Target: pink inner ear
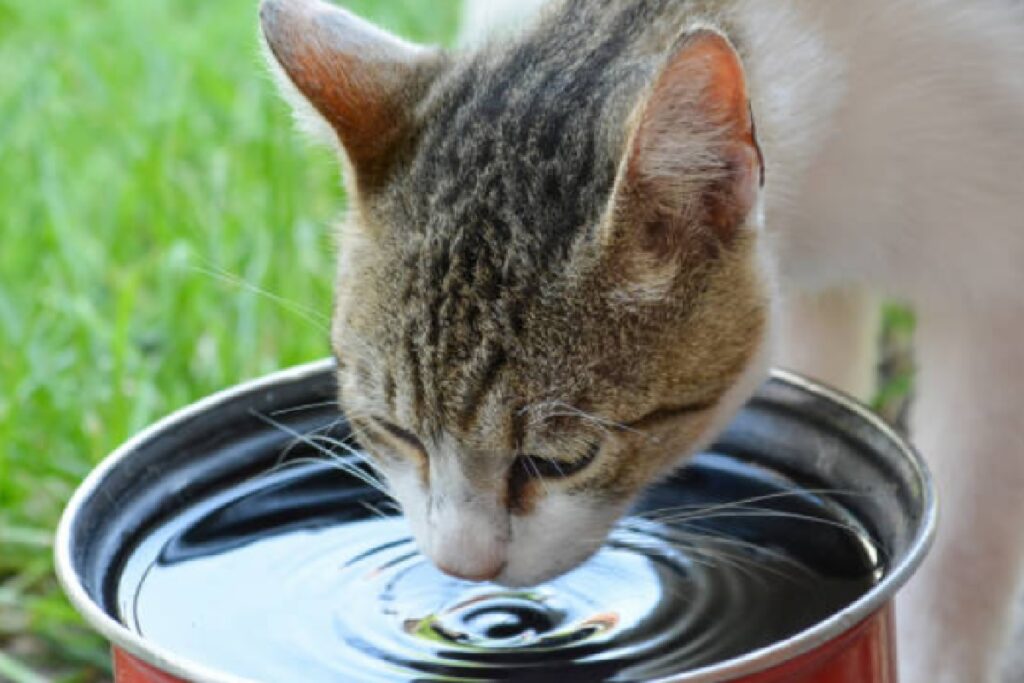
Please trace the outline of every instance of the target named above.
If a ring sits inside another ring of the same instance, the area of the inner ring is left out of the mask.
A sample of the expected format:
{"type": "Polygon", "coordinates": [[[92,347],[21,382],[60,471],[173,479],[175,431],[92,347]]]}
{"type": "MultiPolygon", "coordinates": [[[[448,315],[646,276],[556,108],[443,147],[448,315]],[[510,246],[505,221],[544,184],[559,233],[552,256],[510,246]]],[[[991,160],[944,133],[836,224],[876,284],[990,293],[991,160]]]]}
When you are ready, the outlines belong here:
{"type": "Polygon", "coordinates": [[[659,85],[664,82],[673,82],[679,79],[692,79],[700,89],[698,105],[703,104],[707,117],[722,123],[739,122],[745,118],[749,128],[748,103],[744,73],[738,56],[725,37],[711,30],[701,30],[688,35],[659,80],[659,85]]]}
{"type": "Polygon", "coordinates": [[[750,187],[742,188],[749,192],[751,205],[756,192],[753,184],[764,185],[764,166],[763,155],[758,142],[742,64],[738,55],[725,37],[710,31],[703,31],[695,40],[695,44],[685,49],[693,51],[688,58],[705,63],[709,80],[706,91],[706,100],[709,106],[709,117],[716,109],[722,114],[721,123],[731,128],[741,148],[735,161],[750,183],[750,187]]]}
{"type": "Polygon", "coordinates": [[[316,0],[264,0],[261,10],[263,31],[273,55],[294,85],[337,132],[350,158],[357,167],[371,166],[374,160],[385,154],[404,121],[399,95],[404,81],[412,76],[414,57],[411,48],[338,7],[316,0]]]}
{"type": "Polygon", "coordinates": [[[661,229],[682,230],[684,234],[663,236],[663,241],[677,242],[686,238],[687,222],[698,220],[726,241],[731,239],[742,221],[752,209],[763,174],[763,161],[756,137],[743,68],[739,55],[725,36],[711,29],[698,29],[681,38],[674,54],[659,76],[648,99],[638,127],[627,173],[643,191],[659,195],[651,198],[667,208],[675,207],[684,220],[661,222],[661,229]]]}

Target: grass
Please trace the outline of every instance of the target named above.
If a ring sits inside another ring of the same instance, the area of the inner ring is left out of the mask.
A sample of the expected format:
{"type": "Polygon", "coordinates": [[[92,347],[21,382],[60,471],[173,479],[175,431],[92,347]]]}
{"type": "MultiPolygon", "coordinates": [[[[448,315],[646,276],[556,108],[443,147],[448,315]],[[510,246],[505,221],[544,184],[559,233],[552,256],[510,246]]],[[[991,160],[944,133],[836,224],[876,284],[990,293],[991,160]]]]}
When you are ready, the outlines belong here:
{"type": "MultiPolygon", "coordinates": [[[[0,680],[97,681],[109,676],[105,646],[84,628],[62,597],[52,575],[50,538],[63,504],[84,474],[117,444],[152,420],[209,392],[280,367],[325,356],[329,350],[320,316],[329,310],[332,265],[329,226],[344,202],[331,154],[303,145],[261,64],[256,37],[256,0],[88,0],[77,3],[0,0],[0,375],[0,680]],[[272,293],[288,304],[255,292],[255,287],[272,293]]],[[[348,6],[411,38],[444,42],[456,27],[457,0],[349,0],[348,6]]]]}
{"type": "MultiPolygon", "coordinates": [[[[344,202],[331,155],[302,144],[262,68],[256,42],[255,0],[86,0],[76,3],[0,0],[0,367],[0,681],[101,681],[110,675],[105,645],[85,628],[63,598],[51,573],[51,539],[61,508],[82,476],[117,444],[157,417],[215,390],[274,369],[326,355],[328,347],[321,317],[329,308],[332,261],[328,227],[344,202]]],[[[445,42],[455,29],[457,0],[349,0],[347,5],[408,37],[445,42]]],[[[910,322],[896,312],[893,329],[908,331],[910,322]]]]}

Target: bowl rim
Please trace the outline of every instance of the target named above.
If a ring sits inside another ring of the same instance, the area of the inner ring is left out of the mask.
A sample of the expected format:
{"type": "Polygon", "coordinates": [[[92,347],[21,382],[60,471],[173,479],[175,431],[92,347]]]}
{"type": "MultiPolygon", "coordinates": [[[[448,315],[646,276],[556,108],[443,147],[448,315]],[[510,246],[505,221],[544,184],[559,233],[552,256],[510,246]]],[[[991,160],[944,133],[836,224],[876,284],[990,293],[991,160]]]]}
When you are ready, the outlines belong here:
{"type": "MultiPolygon", "coordinates": [[[[895,446],[911,466],[914,476],[922,483],[923,511],[919,527],[902,561],[868,592],[842,610],[797,635],[733,659],[656,680],[651,683],[718,683],[768,671],[813,651],[840,637],[885,608],[922,563],[934,540],[938,519],[938,508],[932,476],[919,453],[884,420],[855,399],[791,371],[772,369],[770,378],[837,406],[861,420],[895,446]]],[[[79,511],[112,472],[144,443],[183,422],[247,394],[283,383],[299,381],[328,372],[334,365],[333,359],[324,359],[282,370],[217,392],[174,412],[141,431],[117,448],[91,471],[71,496],[61,516],[54,542],[54,559],[57,578],[69,600],[90,626],[113,646],[172,676],[198,683],[254,683],[254,679],[231,675],[192,661],[145,639],[113,618],[90,597],[75,569],[71,554],[72,528],[79,511]]]]}

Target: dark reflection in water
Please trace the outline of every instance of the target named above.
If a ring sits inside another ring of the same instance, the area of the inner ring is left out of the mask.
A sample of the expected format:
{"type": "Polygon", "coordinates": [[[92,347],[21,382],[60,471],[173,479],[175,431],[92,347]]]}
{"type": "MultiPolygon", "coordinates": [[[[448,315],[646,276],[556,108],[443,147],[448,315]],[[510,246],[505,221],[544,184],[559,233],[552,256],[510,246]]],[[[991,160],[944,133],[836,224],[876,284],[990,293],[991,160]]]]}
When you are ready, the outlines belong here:
{"type": "Polygon", "coordinates": [[[262,681],[424,681],[428,680],[643,681],[716,663],[769,645],[796,634],[854,601],[881,577],[880,559],[865,533],[832,497],[801,489],[777,475],[722,455],[703,455],[683,473],[652,491],[635,515],[623,522],[599,554],[578,570],[528,591],[465,583],[442,575],[417,553],[402,519],[376,515],[379,495],[354,478],[322,465],[308,465],[273,474],[202,502],[154,532],[130,555],[122,575],[118,599],[123,622],[159,646],[210,668],[262,681]]]}

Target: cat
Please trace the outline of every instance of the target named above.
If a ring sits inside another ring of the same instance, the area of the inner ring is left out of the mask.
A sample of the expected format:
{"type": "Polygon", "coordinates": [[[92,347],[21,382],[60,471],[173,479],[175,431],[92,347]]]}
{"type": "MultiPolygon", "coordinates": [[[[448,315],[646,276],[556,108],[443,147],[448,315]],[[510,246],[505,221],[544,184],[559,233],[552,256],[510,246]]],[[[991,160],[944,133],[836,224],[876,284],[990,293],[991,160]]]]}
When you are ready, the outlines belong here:
{"type": "Polygon", "coordinates": [[[897,298],[917,308],[919,393],[913,418],[914,440],[931,462],[944,509],[933,556],[898,601],[901,671],[906,683],[987,683],[996,680],[1024,551],[1024,149],[1024,5],[1007,0],[470,0],[469,15],[503,22],[496,35],[458,52],[411,44],[321,0],[263,0],[261,19],[268,61],[304,125],[339,148],[351,210],[340,229],[332,346],[338,361],[339,401],[398,499],[421,549],[441,570],[462,578],[522,587],[555,577],[589,558],[641,490],[708,443],[777,363],[867,398],[872,390],[880,296],[897,298]]]}

